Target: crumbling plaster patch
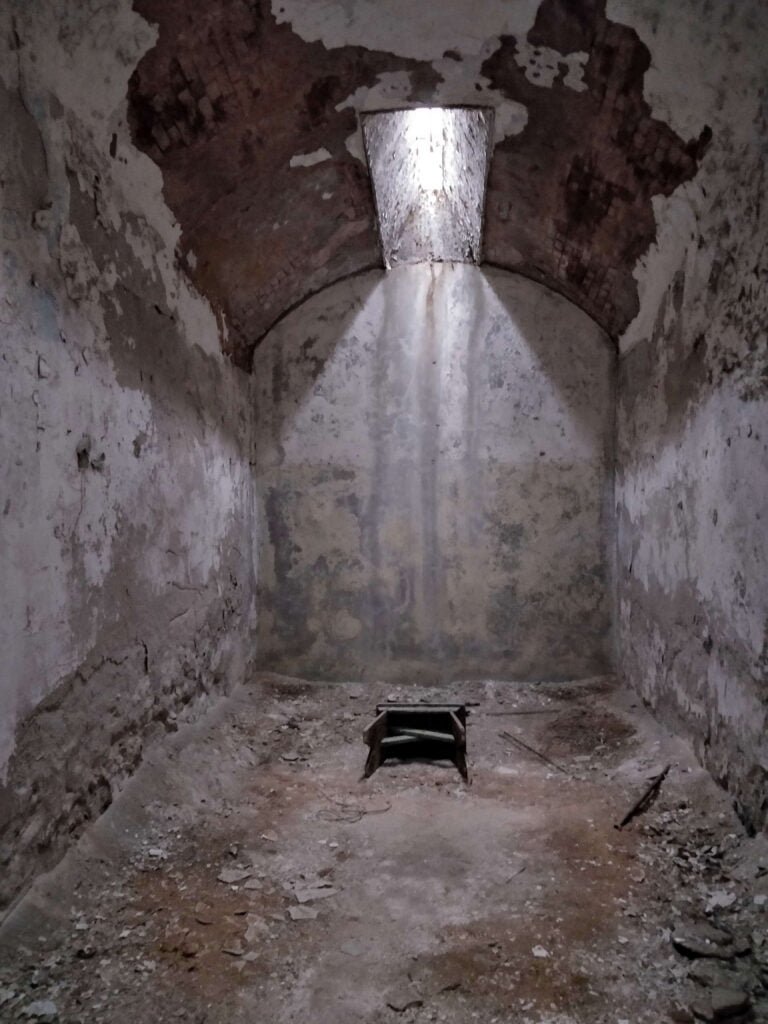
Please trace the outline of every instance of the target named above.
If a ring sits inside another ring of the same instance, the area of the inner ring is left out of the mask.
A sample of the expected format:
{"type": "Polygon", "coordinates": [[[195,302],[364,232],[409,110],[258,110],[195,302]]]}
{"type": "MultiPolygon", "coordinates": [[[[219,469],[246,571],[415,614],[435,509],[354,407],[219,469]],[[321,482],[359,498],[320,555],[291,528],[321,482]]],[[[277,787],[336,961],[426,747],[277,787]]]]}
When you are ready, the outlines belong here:
{"type": "Polygon", "coordinates": [[[455,0],[439,16],[418,5],[297,2],[287,5],[236,2],[193,15],[178,1],[138,0],[136,8],[158,27],[158,39],[130,81],[133,137],[163,170],[166,198],[182,224],[189,271],[198,286],[229,319],[228,351],[239,365],[249,368],[253,349],[274,322],[309,295],[345,276],[382,264],[357,114],[365,110],[424,105],[483,105],[495,108],[496,149],[489,179],[484,259],[542,281],[577,303],[615,336],[637,313],[637,287],[631,271],[654,237],[653,196],[668,193],[693,176],[708,135],[684,139],[652,116],[643,96],[643,77],[651,58],[634,31],[606,18],[602,0],[481,5],[455,0]],[[291,161],[323,147],[332,157],[313,166],[291,167],[291,161]]]}
{"type": "Polygon", "coordinates": [[[681,184],[670,196],[655,196],[653,201],[658,237],[639,261],[635,272],[641,298],[638,314],[619,340],[624,352],[641,339],[649,337],[663,296],[678,270],[684,270],[688,295],[701,294],[707,289],[714,248],[712,232],[707,228],[711,209],[726,196],[731,186],[731,154],[750,152],[764,112],[765,96],[764,54],[766,36],[764,10],[759,2],[719,8],[712,4],[703,19],[698,5],[688,2],[669,12],[656,3],[621,0],[608,0],[608,16],[633,27],[652,53],[654,60],[646,73],[644,92],[655,116],[672,126],[683,138],[698,135],[707,124],[713,128],[713,139],[697,180],[681,184]]]}
{"type": "Polygon", "coordinates": [[[248,445],[250,418],[246,379],[223,358],[215,314],[180,272],[174,252],[180,231],[162,198],[160,171],[130,142],[125,117],[127,78],[153,36],[125,1],[85,10],[82,5],[39,2],[0,11],[1,118],[4,128],[0,230],[3,270],[0,286],[3,483],[0,511],[0,625],[5,664],[0,686],[0,902],[5,904],[36,870],[53,862],[88,820],[102,811],[140,760],[147,742],[198,711],[208,693],[221,693],[243,677],[255,620],[252,544],[246,523],[253,515],[248,445]]]}
{"type": "Polygon", "coordinates": [[[621,339],[617,484],[619,617],[622,658],[627,677],[653,706],[672,716],[692,737],[702,760],[733,794],[745,822],[756,828],[766,819],[768,782],[766,703],[768,692],[768,516],[764,513],[768,488],[768,356],[765,241],[768,231],[765,161],[768,148],[765,109],[768,32],[762,4],[710,5],[703,19],[699,4],[683,3],[672,9],[655,5],[611,2],[610,13],[634,25],[654,54],[645,89],[655,113],[683,132],[697,131],[706,120],[713,138],[695,180],[681,185],[670,197],[653,199],[658,239],[636,268],[640,303],[639,313],[621,339]]]}

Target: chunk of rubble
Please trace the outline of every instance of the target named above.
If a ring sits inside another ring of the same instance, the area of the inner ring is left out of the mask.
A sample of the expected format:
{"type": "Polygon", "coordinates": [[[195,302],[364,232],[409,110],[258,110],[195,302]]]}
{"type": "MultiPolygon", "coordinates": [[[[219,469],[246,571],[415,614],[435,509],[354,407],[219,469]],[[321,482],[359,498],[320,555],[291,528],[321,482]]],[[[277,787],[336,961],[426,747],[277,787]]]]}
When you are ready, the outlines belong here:
{"type": "Polygon", "coordinates": [[[711,994],[711,1002],[715,1020],[725,1019],[745,1013],[750,1009],[751,1003],[749,995],[742,990],[723,988],[714,988],[711,994]]]}
{"type": "Polygon", "coordinates": [[[198,902],[194,908],[194,918],[197,923],[207,926],[213,924],[215,919],[212,909],[206,904],[202,902],[198,902]]]}
{"type": "Polygon", "coordinates": [[[241,957],[246,952],[240,942],[233,942],[222,946],[222,952],[234,957],[241,957]]]}
{"type": "Polygon", "coordinates": [[[307,906],[300,905],[289,907],[288,912],[291,919],[295,921],[314,920],[320,912],[307,906]]]}
{"type": "Polygon", "coordinates": [[[667,1016],[675,1024],[695,1024],[695,1018],[693,1014],[690,1010],[679,1005],[675,1004],[669,1008],[667,1016]]]}
{"type": "Polygon", "coordinates": [[[695,960],[687,973],[690,979],[700,985],[707,987],[729,987],[730,979],[727,972],[717,961],[710,958],[695,960]]]}
{"type": "Polygon", "coordinates": [[[294,891],[294,896],[298,903],[302,904],[322,900],[337,895],[340,890],[328,885],[319,886],[297,887],[294,891]]]}
{"type": "Polygon", "coordinates": [[[58,1015],[58,1010],[55,1003],[51,1000],[47,999],[37,1000],[25,1006],[22,1010],[22,1015],[32,1020],[45,1021],[52,1021],[57,1019],[58,1015]]]}
{"type": "Polygon", "coordinates": [[[748,994],[740,990],[724,988],[714,988],[706,999],[696,1001],[691,1004],[691,1010],[695,1018],[710,1022],[722,1021],[741,1016],[749,1011],[751,1007],[751,1001],[748,994]]]}
{"type": "Polygon", "coordinates": [[[266,921],[258,915],[248,913],[247,919],[248,923],[244,938],[246,943],[252,943],[264,938],[269,935],[269,927],[266,921]]]}
{"type": "Polygon", "coordinates": [[[216,878],[225,884],[236,884],[249,878],[253,873],[253,869],[223,869],[216,878]]]}
{"type": "Polygon", "coordinates": [[[718,909],[726,909],[730,907],[736,902],[737,896],[736,892],[723,889],[711,891],[708,897],[705,908],[705,912],[709,914],[718,909]]]}
{"type": "Polygon", "coordinates": [[[713,958],[729,960],[738,955],[741,948],[741,943],[737,944],[729,933],[706,923],[683,925],[671,935],[671,940],[676,950],[689,958],[713,958]]]}

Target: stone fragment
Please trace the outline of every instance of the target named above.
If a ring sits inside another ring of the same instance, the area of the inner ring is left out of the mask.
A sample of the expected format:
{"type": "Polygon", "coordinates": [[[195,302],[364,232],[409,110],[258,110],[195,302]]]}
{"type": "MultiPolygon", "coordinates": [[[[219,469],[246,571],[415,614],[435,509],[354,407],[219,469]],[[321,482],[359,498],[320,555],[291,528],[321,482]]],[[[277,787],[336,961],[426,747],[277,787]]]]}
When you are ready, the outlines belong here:
{"type": "Polygon", "coordinates": [[[687,972],[690,979],[698,984],[709,987],[718,986],[728,987],[728,975],[717,962],[707,957],[706,959],[696,960],[687,972]]]}
{"type": "Polygon", "coordinates": [[[735,954],[730,934],[704,923],[683,926],[670,937],[674,946],[682,954],[691,958],[710,957],[725,959],[731,959],[735,954]]]}
{"type": "Polygon", "coordinates": [[[254,914],[247,914],[248,926],[244,937],[246,943],[252,943],[263,938],[269,934],[269,927],[264,919],[254,914]]]}
{"type": "Polygon", "coordinates": [[[37,1000],[29,1004],[22,1009],[22,1014],[30,1019],[39,1020],[55,1020],[58,1016],[58,1011],[55,1003],[51,1000],[37,1000]]]}
{"type": "Polygon", "coordinates": [[[677,1024],[694,1024],[695,1018],[691,1011],[678,1005],[675,1005],[669,1008],[668,1014],[669,1019],[677,1024]]]}
{"type": "Polygon", "coordinates": [[[690,1007],[690,1015],[696,1020],[713,1021],[713,1012],[711,1004],[707,999],[701,999],[691,1002],[690,1007]]]}
{"type": "Polygon", "coordinates": [[[249,878],[253,873],[252,869],[223,869],[216,878],[226,884],[235,884],[249,878]]]}
{"type": "Polygon", "coordinates": [[[711,1001],[714,1020],[720,1020],[746,1013],[750,1007],[750,999],[748,994],[740,990],[719,987],[713,989],[711,993],[711,1001]]]}
{"type": "Polygon", "coordinates": [[[315,887],[297,888],[294,892],[295,899],[301,904],[312,902],[328,898],[337,895],[340,890],[329,886],[319,886],[315,887]]]}
{"type": "Polygon", "coordinates": [[[214,923],[214,917],[212,911],[206,904],[200,902],[195,905],[194,912],[194,918],[197,923],[208,926],[214,923]]]}
{"type": "Polygon", "coordinates": [[[295,906],[289,907],[288,912],[292,920],[296,921],[309,920],[313,920],[318,917],[319,912],[318,911],[306,906],[298,905],[300,906],[295,906]]]}
{"type": "Polygon", "coordinates": [[[735,903],[737,896],[735,892],[722,889],[713,891],[709,895],[705,907],[706,913],[711,913],[717,909],[726,909],[730,907],[735,903]]]}
{"type": "Polygon", "coordinates": [[[548,958],[552,955],[541,945],[537,945],[532,948],[532,953],[534,957],[539,958],[548,958]]]}
{"type": "Polygon", "coordinates": [[[238,942],[233,942],[226,945],[222,946],[222,952],[235,957],[239,957],[243,955],[245,951],[242,945],[238,942]]]}

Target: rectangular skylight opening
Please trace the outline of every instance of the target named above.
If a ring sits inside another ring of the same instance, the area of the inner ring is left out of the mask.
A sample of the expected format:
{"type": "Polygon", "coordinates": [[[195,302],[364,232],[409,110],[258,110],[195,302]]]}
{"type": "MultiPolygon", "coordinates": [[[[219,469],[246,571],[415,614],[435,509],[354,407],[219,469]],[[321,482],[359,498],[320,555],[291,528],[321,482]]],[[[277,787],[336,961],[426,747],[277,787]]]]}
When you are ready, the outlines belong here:
{"type": "Polygon", "coordinates": [[[486,183],[492,138],[493,112],[490,108],[468,107],[424,107],[412,109],[383,111],[361,114],[361,122],[366,154],[373,187],[384,262],[387,268],[403,263],[436,262],[480,262],[486,183]]]}

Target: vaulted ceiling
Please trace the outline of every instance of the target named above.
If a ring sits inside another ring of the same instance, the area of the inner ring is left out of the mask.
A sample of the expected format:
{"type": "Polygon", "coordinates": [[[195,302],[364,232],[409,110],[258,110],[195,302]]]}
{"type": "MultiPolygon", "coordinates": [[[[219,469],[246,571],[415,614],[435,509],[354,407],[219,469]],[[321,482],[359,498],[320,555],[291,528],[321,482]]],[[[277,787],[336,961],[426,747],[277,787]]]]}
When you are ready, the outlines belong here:
{"type": "Polygon", "coordinates": [[[478,48],[477,38],[447,52],[437,38],[430,59],[352,44],[328,45],[319,39],[308,41],[265,0],[215,0],[193,5],[184,0],[135,0],[135,8],[158,28],[157,42],[137,67],[130,84],[130,119],[135,142],[162,168],[165,197],[183,229],[180,256],[190,276],[224,318],[227,350],[237,364],[249,370],[254,348],[273,323],[304,298],[344,276],[382,264],[369,179],[359,143],[359,110],[450,102],[495,106],[499,128],[490,168],[484,238],[484,261],[533,277],[572,299],[616,338],[639,306],[633,268],[656,235],[651,197],[668,194],[694,175],[710,134],[686,140],[652,115],[642,87],[651,56],[633,29],[607,19],[604,0],[543,0],[524,38],[502,33],[478,48]],[[381,86],[395,82],[383,100],[381,86]]]}

